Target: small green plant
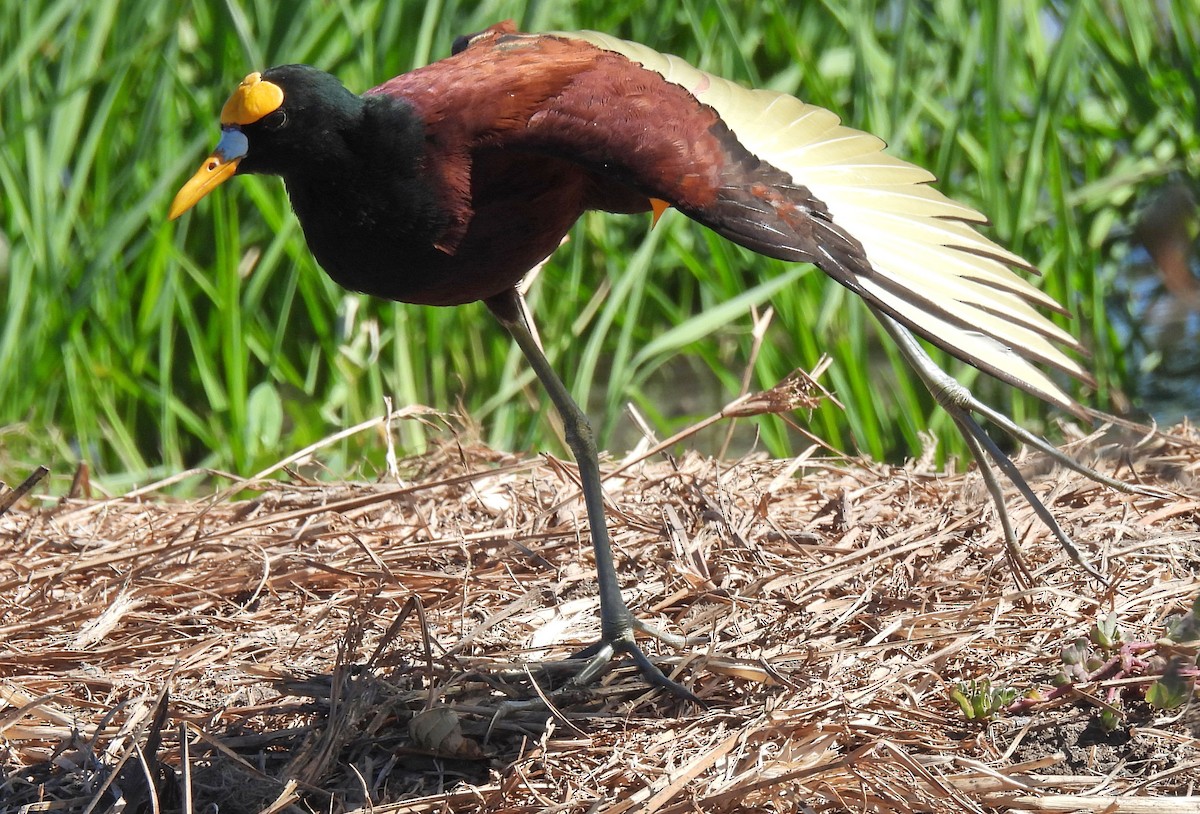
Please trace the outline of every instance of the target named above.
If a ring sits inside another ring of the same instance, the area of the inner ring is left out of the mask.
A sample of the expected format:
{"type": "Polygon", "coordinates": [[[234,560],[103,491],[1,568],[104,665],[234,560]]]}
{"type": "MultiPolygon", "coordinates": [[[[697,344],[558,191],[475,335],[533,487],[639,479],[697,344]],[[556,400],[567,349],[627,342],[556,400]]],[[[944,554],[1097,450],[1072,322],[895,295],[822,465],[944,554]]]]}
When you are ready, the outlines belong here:
{"type": "Polygon", "coordinates": [[[968,720],[987,720],[1013,703],[1017,693],[1016,689],[1006,686],[993,686],[987,678],[979,680],[959,682],[950,690],[950,697],[959,707],[968,720]]]}
{"type": "MultiPolygon", "coordinates": [[[[1200,670],[1200,599],[1196,599],[1187,613],[1173,615],[1166,620],[1164,636],[1156,641],[1128,641],[1114,613],[1107,613],[1092,624],[1086,636],[1080,636],[1061,647],[1058,671],[1049,679],[1054,689],[1046,693],[1033,690],[1007,708],[1011,712],[1024,711],[1039,703],[1060,697],[1070,692],[1075,685],[1139,676],[1151,679],[1146,687],[1144,699],[1151,707],[1161,710],[1177,709],[1188,701],[1195,689],[1196,677],[1200,670]]],[[[1129,685],[1108,684],[1103,691],[1100,725],[1108,732],[1121,725],[1122,691],[1128,691],[1129,685]]]]}
{"type": "Polygon", "coordinates": [[[1200,597],[1198,597],[1188,613],[1172,615],[1166,619],[1166,639],[1175,644],[1196,643],[1200,638],[1200,597]]]}
{"type": "Polygon", "coordinates": [[[1061,670],[1050,680],[1057,688],[1075,682],[1080,682],[1088,680],[1088,673],[1095,668],[1091,666],[1094,662],[1088,640],[1084,637],[1080,637],[1063,647],[1060,653],[1061,670]]]}
{"type": "Polygon", "coordinates": [[[1182,706],[1192,694],[1195,682],[1195,670],[1186,675],[1180,659],[1171,659],[1166,664],[1162,676],[1149,687],[1146,694],[1146,701],[1153,707],[1163,710],[1171,710],[1182,706]]]}
{"type": "Polygon", "coordinates": [[[1123,638],[1123,633],[1119,627],[1116,615],[1112,613],[1108,613],[1091,626],[1088,637],[1091,642],[1106,651],[1111,651],[1118,648],[1123,638]]]}
{"type": "Polygon", "coordinates": [[[1161,649],[1172,654],[1163,667],[1162,676],[1149,687],[1146,694],[1146,702],[1157,709],[1171,710],[1182,706],[1193,694],[1200,658],[1200,598],[1196,599],[1188,613],[1170,616],[1166,621],[1166,634],[1160,642],[1161,649]]]}

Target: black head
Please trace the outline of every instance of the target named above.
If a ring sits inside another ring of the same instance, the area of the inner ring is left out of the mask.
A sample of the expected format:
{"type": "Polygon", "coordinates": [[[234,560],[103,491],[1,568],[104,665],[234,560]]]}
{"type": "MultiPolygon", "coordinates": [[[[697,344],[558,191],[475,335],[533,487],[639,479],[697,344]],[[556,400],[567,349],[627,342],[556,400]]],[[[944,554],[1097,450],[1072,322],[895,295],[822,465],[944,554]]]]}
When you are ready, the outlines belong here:
{"type": "Polygon", "coordinates": [[[177,217],[235,173],[275,174],[286,177],[306,167],[334,160],[339,153],[341,134],[351,128],[362,112],[363,99],[348,90],[332,75],[306,65],[284,65],[248,75],[225,103],[221,113],[222,136],[213,153],[178,193],[170,211],[171,220],[177,217]]]}

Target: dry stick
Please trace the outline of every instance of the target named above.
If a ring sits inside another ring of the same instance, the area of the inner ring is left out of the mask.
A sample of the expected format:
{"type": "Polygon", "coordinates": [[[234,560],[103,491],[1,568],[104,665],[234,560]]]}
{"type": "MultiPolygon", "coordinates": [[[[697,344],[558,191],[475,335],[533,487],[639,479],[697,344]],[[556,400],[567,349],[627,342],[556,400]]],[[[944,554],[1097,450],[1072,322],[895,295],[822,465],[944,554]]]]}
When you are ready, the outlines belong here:
{"type": "MultiPolygon", "coordinates": [[[[768,306],[764,313],[760,316],[757,312],[757,307],[753,308],[751,314],[752,324],[752,343],[750,355],[744,368],[737,399],[741,399],[748,395],[753,374],[753,369],[759,355],[768,328],[774,314],[773,307],[768,306]]],[[[725,435],[717,456],[721,460],[725,459],[729,447],[732,441],[734,432],[737,422],[735,417],[729,421],[725,435]]]]}
{"type": "Polygon", "coordinates": [[[432,644],[433,636],[419,594],[413,592],[387,629],[367,662],[368,668],[373,672],[377,671],[379,660],[383,655],[385,647],[398,636],[400,630],[409,615],[415,611],[417,615],[422,635],[423,650],[425,658],[428,687],[429,691],[425,706],[427,710],[432,708],[437,698],[432,644]]]}
{"type": "Polygon", "coordinates": [[[714,748],[697,756],[674,772],[668,774],[651,784],[644,787],[621,803],[607,810],[609,814],[621,814],[637,807],[637,811],[647,814],[653,814],[672,799],[684,786],[725,756],[736,746],[739,741],[750,736],[755,730],[749,727],[731,734],[714,748]]]}
{"type": "Polygon", "coordinates": [[[276,799],[266,807],[259,812],[259,814],[274,814],[291,806],[295,801],[299,800],[299,795],[297,792],[298,784],[295,779],[288,779],[276,799]]]}
{"type": "Polygon", "coordinates": [[[156,785],[156,759],[153,755],[147,756],[147,752],[140,745],[135,742],[133,748],[138,760],[138,764],[142,770],[142,774],[147,784],[147,793],[152,814],[161,814],[156,785]]]}
{"type": "MultiPolygon", "coordinates": [[[[602,474],[601,481],[608,481],[635,466],[721,421],[770,413],[777,414],[791,411],[807,405],[794,403],[784,392],[794,376],[802,378],[807,385],[818,392],[820,396],[812,396],[813,400],[824,398],[844,409],[840,402],[816,381],[832,363],[831,357],[823,356],[809,374],[799,370],[770,390],[742,395],[727,404],[717,412],[695,423],[619,464],[615,469],[602,474]]],[[[818,446],[841,458],[850,458],[843,452],[836,449],[804,428],[790,422],[791,426],[818,446]]],[[[581,498],[582,492],[578,490],[545,511],[546,515],[556,512],[569,503],[581,498]]]]}
{"type": "Polygon", "coordinates": [[[73,477],[71,485],[64,499],[74,499],[78,498],[82,495],[91,498],[91,489],[89,468],[86,461],[80,461],[77,466],[73,477]]]}
{"type": "Polygon", "coordinates": [[[1084,796],[1056,794],[1042,796],[1021,796],[1002,799],[1008,809],[1018,811],[1057,812],[1095,812],[1099,814],[1200,814],[1200,796],[1154,798],[1148,797],[1129,797],[1109,795],[1084,796]]]}
{"type": "Polygon", "coordinates": [[[182,803],[181,810],[183,814],[193,814],[194,808],[192,774],[189,734],[189,723],[184,719],[178,723],[178,730],[180,758],[180,780],[182,788],[182,803]]]}
{"type": "MultiPolygon", "coordinates": [[[[616,469],[604,474],[603,479],[608,480],[720,421],[769,413],[790,412],[794,405],[773,404],[771,397],[787,384],[789,378],[769,390],[740,396],[727,404],[717,412],[706,418],[700,420],[641,453],[633,459],[622,462],[616,469]]],[[[807,385],[820,393],[814,399],[825,398],[838,406],[842,406],[832,394],[818,383],[818,379],[832,363],[831,357],[823,356],[810,373],[798,372],[807,385]]],[[[837,456],[849,457],[806,431],[801,430],[808,438],[837,456]]]]}
{"type": "MultiPolygon", "coordinates": [[[[352,497],[329,503],[282,512],[264,518],[248,521],[223,529],[219,535],[205,535],[202,539],[218,536],[227,536],[246,530],[300,519],[327,512],[341,513],[397,499],[431,489],[468,483],[481,478],[531,469],[536,466],[536,460],[512,464],[480,472],[472,472],[439,480],[352,497]]],[[[194,523],[196,518],[191,518],[175,535],[176,540],[194,523]]],[[[215,503],[201,511],[207,512],[215,503]]]]}
{"type": "Polygon", "coordinates": [[[50,471],[47,467],[39,465],[32,474],[14,489],[0,497],[0,515],[4,514],[19,500],[34,488],[50,471]]]}
{"type": "MultiPolygon", "coordinates": [[[[90,814],[97,809],[98,805],[112,784],[119,779],[126,764],[138,748],[137,739],[140,735],[141,723],[139,722],[128,732],[132,740],[131,744],[124,749],[104,779],[98,786],[84,809],[82,814],[90,814]]],[[[108,711],[102,720],[101,725],[97,727],[89,746],[93,749],[108,720],[113,719],[118,711],[129,705],[123,700],[108,711]]]]}
{"type": "MultiPolygon", "coordinates": [[[[209,468],[197,468],[183,471],[112,498],[83,506],[70,514],[91,514],[113,503],[124,503],[197,475],[215,475],[229,479],[232,483],[229,487],[214,494],[210,500],[210,504],[204,508],[193,518],[193,523],[204,517],[212,508],[240,490],[322,449],[359,433],[383,425],[390,419],[426,415],[444,416],[441,412],[419,405],[413,405],[392,412],[388,415],[373,418],[333,434],[293,453],[276,463],[247,478],[241,478],[232,474],[209,468]]],[[[185,524],[180,534],[187,529],[190,524],[185,524]]]]}

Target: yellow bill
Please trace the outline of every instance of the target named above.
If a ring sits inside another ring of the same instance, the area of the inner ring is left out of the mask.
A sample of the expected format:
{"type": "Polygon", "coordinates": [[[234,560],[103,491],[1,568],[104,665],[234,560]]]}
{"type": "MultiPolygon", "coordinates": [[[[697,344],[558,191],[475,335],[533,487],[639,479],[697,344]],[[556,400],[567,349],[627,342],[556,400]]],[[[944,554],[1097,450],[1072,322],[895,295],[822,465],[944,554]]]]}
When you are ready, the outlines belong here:
{"type": "Polygon", "coordinates": [[[234,174],[240,161],[246,155],[248,148],[248,140],[238,127],[224,127],[220,141],[214,151],[179,191],[172,202],[168,216],[170,220],[174,220],[196,204],[202,198],[234,174]]]}

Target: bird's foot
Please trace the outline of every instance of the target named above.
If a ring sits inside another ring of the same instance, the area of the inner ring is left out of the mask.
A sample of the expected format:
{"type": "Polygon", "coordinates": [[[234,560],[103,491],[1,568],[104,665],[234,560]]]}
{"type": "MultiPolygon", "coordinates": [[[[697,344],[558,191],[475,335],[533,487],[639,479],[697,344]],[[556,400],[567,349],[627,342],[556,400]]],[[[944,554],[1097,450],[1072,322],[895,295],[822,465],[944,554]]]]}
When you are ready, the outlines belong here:
{"type": "Polygon", "coordinates": [[[540,663],[525,670],[523,674],[533,679],[532,673],[573,673],[569,679],[555,689],[547,691],[539,686],[535,687],[536,698],[506,700],[499,706],[493,719],[493,724],[513,714],[549,710],[561,704],[573,703],[592,694],[589,688],[620,656],[628,657],[650,685],[663,689],[678,698],[706,706],[702,700],[686,687],[668,676],[646,655],[634,638],[635,630],[657,639],[676,649],[699,646],[708,642],[706,635],[684,636],[667,632],[642,621],[626,610],[619,622],[598,641],[575,653],[565,660],[540,663]]]}
{"type": "Polygon", "coordinates": [[[536,687],[536,698],[503,701],[495,711],[489,731],[500,721],[510,716],[530,712],[553,711],[561,705],[575,702],[591,694],[590,686],[619,656],[627,656],[649,684],[667,691],[677,697],[705,707],[705,703],[690,690],[664,673],[643,651],[634,639],[631,631],[635,628],[676,647],[692,646],[706,642],[706,636],[686,637],[668,633],[631,618],[630,627],[612,638],[604,638],[574,654],[567,660],[539,664],[538,669],[544,671],[573,671],[574,675],[560,687],[548,692],[536,687]]]}
{"type": "Polygon", "coordinates": [[[615,635],[604,638],[573,655],[572,661],[582,661],[582,667],[562,689],[571,690],[588,686],[599,677],[616,657],[623,655],[632,660],[644,679],[652,685],[664,689],[677,697],[703,706],[703,702],[693,693],[681,684],[669,677],[646,656],[633,637],[632,627],[677,648],[682,648],[705,643],[706,637],[686,637],[668,633],[631,617],[631,629],[626,629],[615,635]]]}

